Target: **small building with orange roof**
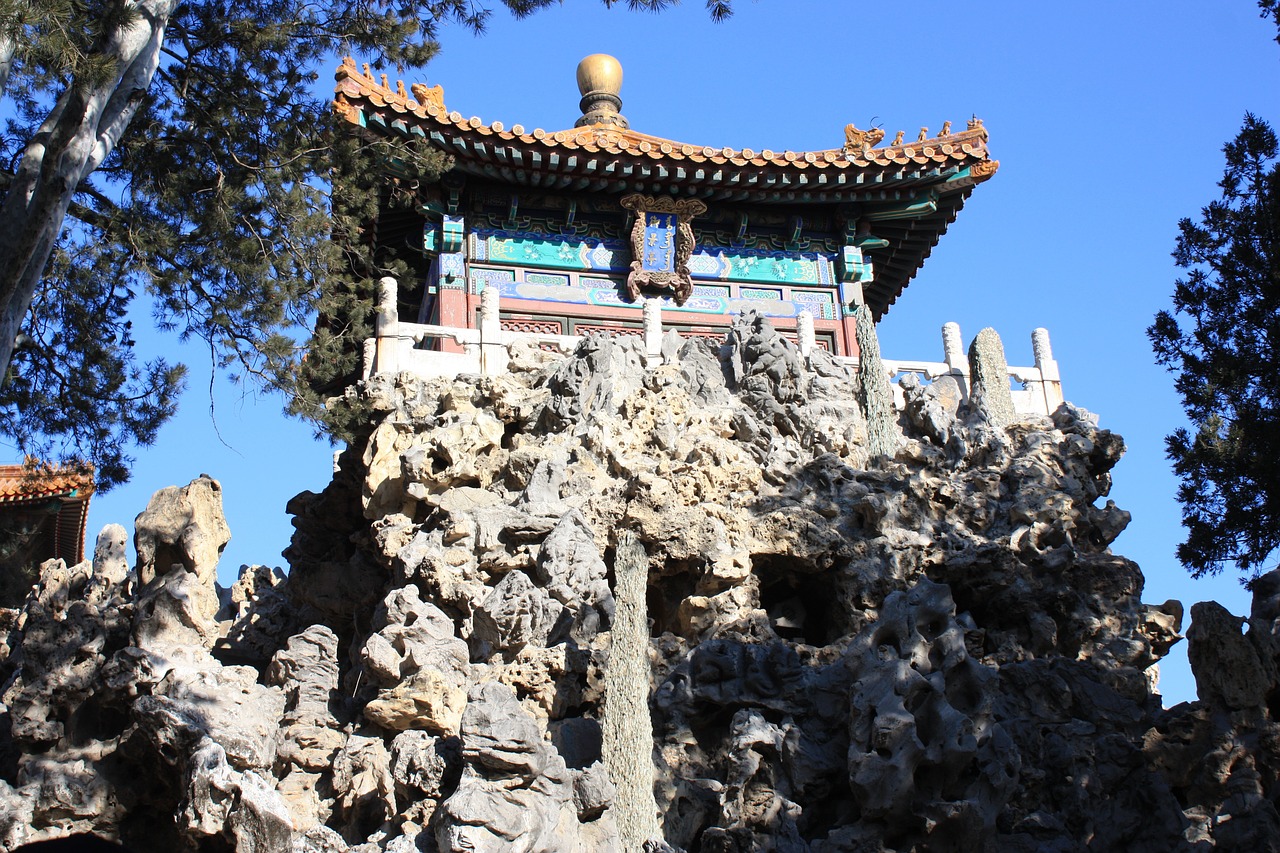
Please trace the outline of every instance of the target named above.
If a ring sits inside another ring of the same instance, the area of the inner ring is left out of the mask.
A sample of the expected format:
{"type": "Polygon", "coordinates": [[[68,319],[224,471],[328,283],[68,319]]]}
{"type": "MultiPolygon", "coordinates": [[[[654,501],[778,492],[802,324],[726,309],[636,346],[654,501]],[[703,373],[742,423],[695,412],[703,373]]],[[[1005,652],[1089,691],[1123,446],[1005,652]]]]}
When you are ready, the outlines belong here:
{"type": "Polygon", "coordinates": [[[30,459],[23,465],[0,465],[0,567],[8,571],[28,571],[48,559],[59,558],[71,565],[84,560],[84,545],[89,503],[94,487],[93,470],[68,466],[51,466],[30,459]]]}

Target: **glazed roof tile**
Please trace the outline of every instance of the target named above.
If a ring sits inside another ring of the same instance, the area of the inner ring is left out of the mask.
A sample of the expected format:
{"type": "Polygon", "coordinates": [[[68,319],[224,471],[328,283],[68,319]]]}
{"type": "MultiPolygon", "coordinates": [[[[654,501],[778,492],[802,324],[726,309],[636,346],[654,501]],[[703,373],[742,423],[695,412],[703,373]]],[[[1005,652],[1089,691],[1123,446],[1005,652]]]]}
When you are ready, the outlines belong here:
{"type": "Polygon", "coordinates": [[[49,507],[54,500],[58,502],[48,534],[48,549],[41,558],[55,557],[64,559],[70,564],[80,563],[84,556],[84,539],[90,498],[94,489],[93,472],[67,467],[54,467],[29,460],[25,465],[0,465],[0,511],[26,512],[36,508],[49,507]]]}
{"type": "Polygon", "coordinates": [[[57,497],[72,497],[87,498],[93,491],[93,474],[66,468],[34,468],[29,465],[0,465],[0,504],[42,500],[57,497]]]}
{"type": "Polygon", "coordinates": [[[706,146],[683,143],[611,125],[592,125],[555,131],[489,122],[446,108],[442,87],[391,85],[384,74],[377,81],[366,64],[363,71],[348,57],[337,71],[335,111],[356,125],[382,125],[407,134],[420,134],[456,157],[461,170],[524,184],[591,190],[657,189],[677,184],[690,196],[746,199],[768,193],[779,201],[882,201],[890,193],[945,186],[944,192],[958,192],[992,176],[999,165],[987,155],[987,131],[975,118],[965,130],[923,139],[881,147],[857,145],[818,151],[800,151],[706,146]],[[582,155],[611,155],[608,162],[582,155]]]}

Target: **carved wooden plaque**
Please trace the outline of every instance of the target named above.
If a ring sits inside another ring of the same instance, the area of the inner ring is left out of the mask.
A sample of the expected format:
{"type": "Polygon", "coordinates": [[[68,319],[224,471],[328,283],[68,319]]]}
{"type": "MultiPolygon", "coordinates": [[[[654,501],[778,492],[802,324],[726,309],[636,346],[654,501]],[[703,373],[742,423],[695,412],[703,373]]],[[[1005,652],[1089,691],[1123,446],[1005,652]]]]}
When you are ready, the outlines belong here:
{"type": "Polygon", "coordinates": [[[699,200],[647,196],[634,193],[619,200],[622,207],[635,212],[636,218],[631,233],[633,259],[627,281],[628,294],[632,300],[639,298],[641,288],[652,288],[671,292],[677,305],[682,305],[692,293],[693,288],[688,263],[695,245],[691,219],[707,210],[706,205],[699,200]]]}

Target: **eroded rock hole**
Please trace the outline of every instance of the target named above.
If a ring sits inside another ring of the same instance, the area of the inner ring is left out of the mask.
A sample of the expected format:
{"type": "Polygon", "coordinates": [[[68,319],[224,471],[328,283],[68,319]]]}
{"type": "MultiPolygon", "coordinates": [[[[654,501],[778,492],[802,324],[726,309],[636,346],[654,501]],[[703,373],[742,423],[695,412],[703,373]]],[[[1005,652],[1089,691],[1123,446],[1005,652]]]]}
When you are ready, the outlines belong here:
{"type": "Polygon", "coordinates": [[[657,637],[666,632],[683,636],[685,626],[681,624],[680,605],[694,593],[703,569],[701,564],[679,560],[668,560],[658,574],[650,573],[646,598],[651,636],[657,637]]]}
{"type": "Polygon", "coordinates": [[[514,449],[515,445],[515,437],[522,432],[522,425],[517,422],[506,422],[504,426],[503,436],[501,440],[501,448],[508,450],[514,449]]]}
{"type": "Polygon", "coordinates": [[[792,559],[777,555],[757,555],[752,558],[752,565],[759,582],[760,607],[767,613],[771,627],[780,638],[822,647],[832,643],[846,632],[846,622],[839,604],[833,575],[828,572],[805,572],[792,559]]]}

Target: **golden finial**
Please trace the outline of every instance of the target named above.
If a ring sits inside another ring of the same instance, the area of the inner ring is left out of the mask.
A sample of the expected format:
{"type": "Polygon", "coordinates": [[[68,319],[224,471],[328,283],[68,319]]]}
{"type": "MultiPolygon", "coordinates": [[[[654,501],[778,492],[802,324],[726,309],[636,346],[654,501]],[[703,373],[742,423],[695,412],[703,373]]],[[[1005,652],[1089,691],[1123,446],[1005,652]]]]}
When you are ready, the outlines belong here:
{"type": "Polygon", "coordinates": [[[387,73],[381,73],[381,78],[382,88],[385,90],[390,91],[389,81],[387,73]]]}
{"type": "Polygon", "coordinates": [[[983,127],[983,121],[975,115],[973,115],[967,124],[967,130],[973,130],[978,129],[983,127]]]}
{"type": "Polygon", "coordinates": [[[369,79],[372,79],[372,75],[371,68],[369,63],[363,63],[363,76],[369,79]]]}
{"type": "Polygon", "coordinates": [[[620,112],[622,104],[620,93],[623,80],[623,70],[617,59],[607,54],[594,54],[582,59],[577,68],[577,84],[581,95],[580,108],[583,114],[575,123],[575,128],[597,124],[610,124],[625,129],[630,125],[620,112]]]}
{"type": "Polygon", "coordinates": [[[408,98],[408,94],[403,80],[397,79],[397,86],[396,90],[398,95],[407,100],[408,98]]]}
{"type": "Polygon", "coordinates": [[[893,146],[897,146],[902,144],[904,138],[905,132],[902,130],[898,130],[891,144],[893,146]]]}
{"type": "Polygon", "coordinates": [[[922,142],[928,138],[928,127],[922,127],[917,138],[917,142],[922,142]]]}
{"type": "Polygon", "coordinates": [[[944,121],[941,132],[938,134],[939,138],[946,137],[950,135],[951,127],[953,122],[949,121],[944,121]]]}

